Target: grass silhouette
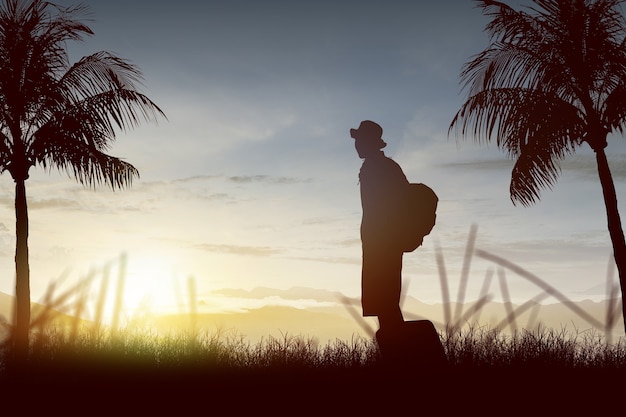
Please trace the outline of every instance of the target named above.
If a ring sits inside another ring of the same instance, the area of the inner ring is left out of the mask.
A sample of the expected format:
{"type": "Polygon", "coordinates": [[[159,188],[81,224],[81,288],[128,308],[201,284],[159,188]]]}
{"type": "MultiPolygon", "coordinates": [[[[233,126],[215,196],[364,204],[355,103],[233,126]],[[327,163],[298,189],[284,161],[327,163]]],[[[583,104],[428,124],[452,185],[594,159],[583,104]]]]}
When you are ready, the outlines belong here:
{"type": "MultiPolygon", "coordinates": [[[[31,348],[27,369],[11,368],[10,343],[8,337],[0,347],[0,383],[3,387],[39,383],[49,388],[61,382],[78,391],[87,387],[130,387],[134,390],[185,389],[209,389],[225,395],[234,389],[279,392],[292,398],[301,398],[307,390],[320,390],[332,397],[338,387],[343,392],[382,385],[399,393],[408,388],[428,391],[454,384],[456,395],[476,394],[479,388],[492,391],[497,398],[504,398],[527,389],[529,380],[536,387],[586,395],[601,389],[604,396],[620,385],[609,382],[626,377],[626,344],[623,338],[613,341],[610,336],[621,310],[611,278],[607,277],[608,304],[605,324],[594,319],[561,293],[535,275],[504,259],[474,247],[477,229],[474,225],[470,231],[454,312],[451,307],[449,283],[441,250],[436,251],[442,293],[445,323],[437,323],[450,367],[437,375],[427,374],[415,375],[405,370],[387,368],[380,360],[372,330],[358,313],[356,300],[345,297],[341,300],[347,310],[363,327],[365,336],[356,335],[350,340],[338,340],[322,345],[314,338],[284,334],[279,338],[270,336],[253,345],[235,330],[210,332],[198,327],[195,282],[191,277],[188,281],[190,326],[183,331],[164,334],[152,332],[149,328],[121,325],[125,256],[120,258],[112,321],[106,325],[102,320],[112,269],[109,264],[98,274],[94,271],[65,291],[58,292],[56,283],[51,283],[44,297],[43,307],[34,312],[31,327],[31,348]],[[576,329],[550,329],[537,320],[542,306],[536,302],[554,297],[591,325],[592,329],[580,332],[576,329]],[[477,301],[465,303],[465,291],[473,255],[493,262],[498,268],[486,271],[477,301]],[[514,309],[507,286],[507,272],[512,272],[538,286],[538,295],[514,309]],[[497,279],[504,303],[505,317],[494,326],[480,325],[480,312],[492,300],[491,285],[497,279]],[[96,276],[101,278],[92,321],[80,317],[88,303],[90,289],[97,283],[96,276]],[[533,314],[525,326],[519,322],[519,315],[530,310],[533,314]]],[[[421,319],[417,314],[407,313],[409,319],[421,319]]]]}

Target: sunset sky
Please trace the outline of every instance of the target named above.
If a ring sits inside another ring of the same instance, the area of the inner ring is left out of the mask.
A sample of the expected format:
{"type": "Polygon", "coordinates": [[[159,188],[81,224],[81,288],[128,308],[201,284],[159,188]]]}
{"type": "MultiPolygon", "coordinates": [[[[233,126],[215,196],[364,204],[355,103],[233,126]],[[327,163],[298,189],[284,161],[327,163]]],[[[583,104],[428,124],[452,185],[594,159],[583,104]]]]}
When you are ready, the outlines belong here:
{"type": "MultiPolygon", "coordinates": [[[[229,1],[88,0],[95,35],[78,44],[69,44],[73,59],[105,49],[134,62],[145,74],[144,92],[162,108],[169,118],[120,134],[110,154],[124,158],[138,168],[142,177],[127,190],[86,189],[63,173],[35,168],[27,184],[29,204],[32,300],[40,300],[50,282],[68,283],[127,255],[129,300],[149,297],[155,305],[173,303],[178,291],[185,292],[188,278],[194,277],[198,295],[209,308],[227,306],[226,301],[211,293],[224,288],[240,289],[305,287],[339,292],[355,298],[360,292],[360,201],[357,175],[361,164],[348,131],[367,118],[382,124],[387,154],[401,165],[410,181],[428,183],[440,196],[437,225],[423,247],[405,256],[405,290],[423,302],[442,301],[435,249],[441,248],[454,297],[471,226],[477,225],[476,247],[507,259],[536,274],[573,300],[604,298],[611,248],[593,154],[586,147],[565,162],[557,187],[543,192],[539,203],[529,208],[512,205],[508,192],[512,162],[494,146],[481,146],[448,135],[448,126],[465,97],[458,79],[462,65],[487,45],[486,19],[470,0],[435,2],[401,1],[229,1]]],[[[14,191],[10,175],[0,176],[0,291],[14,293],[14,191]]],[[[623,212],[626,148],[621,137],[612,138],[607,149],[623,212]]],[[[507,271],[510,297],[522,302],[540,293],[540,289],[507,271]]],[[[467,298],[476,298],[491,263],[477,258],[471,265],[467,298]]]]}

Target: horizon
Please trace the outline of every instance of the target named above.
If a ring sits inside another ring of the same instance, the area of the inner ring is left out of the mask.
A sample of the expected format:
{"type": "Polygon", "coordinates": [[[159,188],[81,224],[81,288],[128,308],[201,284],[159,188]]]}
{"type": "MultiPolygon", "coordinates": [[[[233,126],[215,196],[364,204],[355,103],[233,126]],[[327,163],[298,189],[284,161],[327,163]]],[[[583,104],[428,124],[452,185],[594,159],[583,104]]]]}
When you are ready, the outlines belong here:
{"type": "MultiPolygon", "coordinates": [[[[119,293],[119,279],[110,279],[116,275],[126,282],[125,274],[116,274],[110,264],[82,279],[84,285],[71,288],[52,282],[46,299],[32,301],[59,311],[71,320],[79,307],[81,320],[109,327],[168,335],[191,330],[235,334],[255,343],[269,337],[279,338],[286,334],[312,337],[322,342],[372,336],[377,324],[376,319],[360,317],[360,300],[329,289],[295,286],[285,289],[261,286],[250,289],[234,288],[218,288],[206,294],[193,297],[193,289],[186,294],[173,286],[178,299],[164,308],[146,297],[132,305],[126,301],[126,292],[119,293]],[[98,302],[104,302],[104,310],[98,320],[98,302]],[[118,306],[118,294],[122,294],[123,302],[118,306]],[[105,299],[100,299],[103,288],[105,299]],[[113,319],[117,307],[117,318],[113,319]],[[64,300],[57,306],[57,300],[64,300]]],[[[488,274],[485,278],[481,294],[459,294],[461,281],[445,283],[450,294],[448,303],[438,302],[425,302],[409,294],[404,294],[401,306],[406,320],[431,320],[440,331],[445,331],[446,324],[463,317],[461,329],[466,331],[477,326],[482,329],[497,329],[505,335],[515,330],[540,331],[541,327],[554,331],[565,331],[570,336],[595,337],[602,335],[611,343],[623,340],[620,317],[619,298],[596,300],[588,299],[559,301],[559,295],[537,289],[537,295],[532,299],[515,301],[506,297],[506,282],[493,282],[493,276],[488,274]],[[609,308],[614,313],[610,318],[609,308]]],[[[10,320],[10,307],[0,302],[0,316],[10,320]]],[[[501,273],[499,278],[510,281],[501,273]]],[[[127,262],[122,256],[120,263],[127,262]]],[[[188,283],[195,284],[191,278],[188,283]]]]}
{"type": "MultiPolygon", "coordinates": [[[[269,288],[262,288],[263,293],[271,292],[277,294],[271,301],[259,302],[261,298],[251,294],[258,291],[238,290],[249,294],[228,294],[230,309],[203,308],[201,299],[193,313],[186,305],[169,311],[154,311],[139,308],[121,312],[120,319],[116,324],[112,323],[110,314],[99,321],[94,321],[93,308],[83,307],[81,322],[85,331],[94,326],[146,334],[171,336],[191,331],[200,334],[242,337],[246,342],[257,343],[270,337],[281,339],[287,335],[311,338],[323,344],[339,340],[347,341],[356,337],[371,338],[377,326],[375,319],[358,317],[358,300],[353,299],[351,305],[339,299],[332,302],[317,298],[314,294],[320,294],[320,289],[297,288],[279,291],[269,288]],[[311,295],[308,299],[289,297],[294,291],[301,296],[311,295]]],[[[461,314],[468,318],[459,329],[463,332],[496,330],[504,336],[511,336],[513,332],[530,332],[553,331],[568,337],[597,339],[602,336],[609,343],[621,343],[624,339],[618,313],[611,330],[594,324],[579,316],[569,307],[557,301],[537,302],[538,308],[522,308],[525,304],[507,303],[500,300],[491,300],[473,311],[479,300],[468,300],[464,302],[461,314]],[[513,320],[504,320],[510,308],[519,311],[513,320]]],[[[406,320],[431,320],[440,333],[445,333],[445,305],[441,303],[428,304],[409,296],[404,302],[403,309],[406,320]]],[[[582,300],[574,303],[573,307],[582,308],[597,323],[604,325],[609,301],[582,300]]],[[[53,318],[50,324],[52,328],[72,320],[75,306],[72,302],[59,309],[65,319],[53,318]]],[[[7,307],[0,296],[0,319],[7,319],[7,307]]],[[[450,300],[450,308],[458,303],[450,300]]],[[[40,310],[35,309],[34,317],[39,315],[40,310]]],[[[215,295],[224,295],[218,290],[215,295]]],[[[612,304],[615,310],[615,299],[612,304]]]]}

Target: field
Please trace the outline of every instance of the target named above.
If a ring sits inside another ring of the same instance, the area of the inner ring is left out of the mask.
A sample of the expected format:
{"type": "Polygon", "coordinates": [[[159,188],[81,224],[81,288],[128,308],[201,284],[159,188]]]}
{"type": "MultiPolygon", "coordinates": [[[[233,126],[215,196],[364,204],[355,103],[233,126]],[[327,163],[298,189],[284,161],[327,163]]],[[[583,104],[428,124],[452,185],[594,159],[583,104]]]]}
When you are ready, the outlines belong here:
{"type": "MultiPolygon", "coordinates": [[[[243,415],[251,413],[296,415],[409,414],[432,411],[445,415],[477,412],[488,415],[505,413],[543,415],[571,412],[577,415],[615,411],[622,408],[623,388],[626,377],[626,338],[613,336],[620,325],[620,303],[612,296],[606,306],[605,322],[585,331],[564,327],[557,329],[537,323],[530,328],[519,325],[518,320],[526,310],[538,308],[532,302],[509,310],[506,318],[496,327],[468,323],[489,301],[486,294],[470,305],[463,306],[462,320],[450,320],[437,328],[449,363],[445,368],[429,369],[389,364],[382,360],[375,339],[356,335],[350,340],[338,339],[323,345],[314,338],[286,334],[278,338],[270,335],[256,344],[237,332],[210,331],[198,326],[191,326],[166,334],[139,327],[128,327],[81,319],[78,314],[84,306],[86,293],[75,289],[61,294],[51,294],[45,305],[33,306],[30,353],[26,363],[16,364],[11,355],[10,325],[5,323],[3,342],[0,346],[0,390],[8,401],[47,413],[54,409],[69,414],[82,414],[85,406],[105,414],[215,412],[243,415]],[[20,400],[27,393],[28,401],[20,400]]],[[[502,265],[538,283],[545,295],[561,298],[559,292],[517,266],[501,261],[502,265]]],[[[588,314],[572,304],[572,314],[588,314]]],[[[187,322],[197,323],[193,312],[189,310],[187,322]]]]}
{"type": "Polygon", "coordinates": [[[446,369],[428,370],[386,366],[379,356],[376,344],[371,340],[361,338],[320,346],[314,340],[297,337],[271,338],[253,346],[241,338],[207,333],[160,336],[128,330],[94,333],[89,328],[77,333],[43,332],[35,336],[28,365],[19,369],[11,369],[7,348],[3,351],[2,392],[37,392],[36,398],[49,401],[65,398],[70,402],[96,401],[104,409],[124,402],[145,410],[167,407],[209,406],[217,399],[223,407],[226,401],[235,410],[253,411],[271,407],[280,413],[298,405],[308,411],[367,410],[383,406],[386,411],[418,407],[424,401],[451,410],[469,409],[478,402],[483,407],[510,407],[540,410],[574,408],[579,411],[588,406],[613,408],[620,404],[621,387],[626,376],[626,346],[622,343],[606,344],[601,336],[579,335],[544,328],[534,332],[522,332],[513,338],[482,327],[440,335],[450,364],[446,369]]]}

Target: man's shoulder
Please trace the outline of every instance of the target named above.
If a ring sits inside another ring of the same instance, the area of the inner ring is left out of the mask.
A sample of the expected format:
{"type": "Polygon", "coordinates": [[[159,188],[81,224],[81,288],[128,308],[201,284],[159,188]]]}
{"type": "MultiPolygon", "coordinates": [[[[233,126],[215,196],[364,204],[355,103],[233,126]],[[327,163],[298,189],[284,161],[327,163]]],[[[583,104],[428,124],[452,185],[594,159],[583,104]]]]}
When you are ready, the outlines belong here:
{"type": "Polygon", "coordinates": [[[398,175],[405,178],[404,172],[399,164],[391,158],[385,155],[374,158],[369,158],[364,161],[361,170],[361,174],[377,176],[385,176],[385,177],[398,175]]]}
{"type": "Polygon", "coordinates": [[[395,161],[395,160],[388,156],[385,156],[387,163],[395,166],[401,169],[401,168],[398,162],[395,161]]]}
{"type": "Polygon", "coordinates": [[[392,169],[397,170],[401,172],[403,171],[399,163],[397,162],[392,158],[388,156],[384,155],[381,159],[380,164],[385,166],[386,168],[391,170],[392,169]]]}
{"type": "Polygon", "coordinates": [[[370,157],[365,159],[362,166],[377,166],[394,165],[399,167],[398,163],[390,157],[381,152],[381,154],[376,156],[370,157]]]}

